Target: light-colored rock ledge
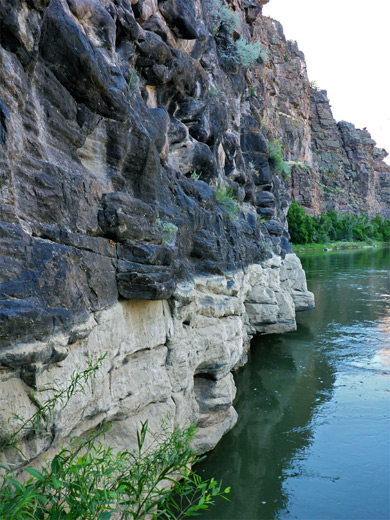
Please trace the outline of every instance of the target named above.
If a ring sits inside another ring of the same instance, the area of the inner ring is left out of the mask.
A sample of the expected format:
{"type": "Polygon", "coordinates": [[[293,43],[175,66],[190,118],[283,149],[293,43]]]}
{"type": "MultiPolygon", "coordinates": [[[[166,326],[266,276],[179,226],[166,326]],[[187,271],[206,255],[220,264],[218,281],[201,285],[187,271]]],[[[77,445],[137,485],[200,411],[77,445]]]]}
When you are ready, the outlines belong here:
{"type": "MultiPolygon", "coordinates": [[[[197,421],[199,428],[195,446],[202,451],[210,450],[235,423],[238,418],[233,406],[235,387],[232,372],[246,361],[250,339],[255,334],[281,333],[296,330],[295,311],[314,307],[314,296],[307,290],[305,276],[298,258],[291,253],[284,260],[275,256],[261,265],[252,265],[244,270],[224,276],[199,277],[190,282],[180,284],[170,301],[122,301],[110,308],[91,316],[89,322],[74,331],[80,339],[69,346],[69,336],[57,336],[45,343],[24,344],[14,348],[16,354],[52,349],[66,357],[60,362],[48,365],[35,363],[34,367],[38,391],[55,380],[65,385],[75,369],[82,370],[86,365],[87,359],[108,353],[99,372],[85,392],[74,396],[66,408],[56,410],[52,434],[33,442],[22,442],[21,447],[27,457],[32,458],[52,448],[72,436],[81,434],[104,420],[114,420],[114,425],[108,436],[108,441],[119,447],[131,448],[135,441],[135,433],[141,421],[148,419],[151,429],[158,431],[163,420],[181,427],[197,421]]],[[[0,430],[2,439],[16,424],[12,417],[15,413],[28,418],[36,409],[28,396],[32,389],[24,382],[22,369],[3,369],[0,373],[0,430]]]]}

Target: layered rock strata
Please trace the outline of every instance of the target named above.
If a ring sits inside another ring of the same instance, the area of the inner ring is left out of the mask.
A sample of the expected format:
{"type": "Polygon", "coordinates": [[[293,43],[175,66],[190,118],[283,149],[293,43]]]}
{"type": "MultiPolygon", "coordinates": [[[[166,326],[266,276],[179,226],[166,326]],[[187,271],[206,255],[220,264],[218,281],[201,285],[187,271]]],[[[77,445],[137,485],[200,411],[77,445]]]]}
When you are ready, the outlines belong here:
{"type": "MultiPolygon", "coordinates": [[[[27,417],[37,409],[36,393],[54,380],[66,385],[75,370],[84,370],[87,360],[107,351],[103,366],[85,393],[76,395],[65,409],[57,409],[45,434],[21,441],[24,453],[29,460],[108,419],[115,421],[110,440],[118,446],[131,446],[139,421],[149,418],[151,427],[157,431],[163,419],[180,426],[196,421],[200,427],[196,443],[201,450],[210,449],[235,422],[233,371],[245,361],[251,335],[294,330],[294,312],[314,305],[297,258],[291,254],[286,216],[292,194],[313,213],[329,208],[386,214],[389,200],[389,171],[383,160],[386,152],[376,149],[367,132],[333,120],[325,93],[310,88],[303,55],[294,42],[286,42],[281,25],[261,15],[262,0],[111,0],[12,0],[0,0],[0,435],[3,440],[16,425],[12,413],[27,417]],[[282,140],[284,157],[292,166],[290,185],[278,172],[268,150],[269,141],[282,140]]],[[[16,453],[5,453],[13,461],[16,453]]]]}
{"type": "Polygon", "coordinates": [[[314,305],[298,261],[291,253],[286,217],[292,195],[313,214],[329,208],[389,215],[389,169],[368,133],[334,121],[325,92],[310,88],[303,56],[295,43],[286,41],[280,24],[261,15],[262,0],[28,0],[0,1],[0,364],[1,436],[4,440],[14,426],[12,413],[27,417],[37,409],[32,395],[52,380],[69,381],[74,370],[82,370],[88,358],[107,352],[103,367],[85,394],[76,396],[64,410],[57,410],[45,435],[24,441],[23,449],[28,459],[38,456],[70,436],[83,432],[110,418],[115,420],[110,439],[117,445],[131,445],[138,422],[147,417],[155,430],[164,418],[179,426],[194,421],[199,423],[198,447],[209,450],[235,422],[233,370],[245,361],[251,335],[294,330],[294,312],[314,305]],[[268,152],[269,141],[282,142],[284,159],[290,161],[293,176],[286,183],[268,152]]]}
{"type": "Polygon", "coordinates": [[[261,99],[248,80],[251,74],[263,75],[267,61],[264,53],[253,56],[255,32],[262,14],[259,2],[231,2],[229,12],[220,0],[62,0],[12,1],[0,0],[0,362],[1,436],[4,440],[15,425],[12,414],[28,417],[37,409],[36,393],[55,380],[63,385],[93,357],[107,351],[103,367],[85,394],[76,394],[66,408],[57,410],[45,433],[21,442],[28,460],[110,418],[115,422],[110,437],[117,446],[130,446],[141,419],[149,418],[151,427],[158,430],[163,419],[180,426],[194,421],[199,423],[198,447],[210,449],[235,422],[233,370],[244,361],[251,334],[293,330],[295,310],[313,306],[312,296],[306,291],[304,275],[288,241],[286,214],[291,198],[285,181],[274,170],[259,112],[261,99]],[[248,52],[255,58],[253,71],[248,70],[248,52]]]}
{"type": "Polygon", "coordinates": [[[293,196],[311,215],[318,215],[330,209],[342,212],[358,214],[364,212],[372,216],[379,214],[388,219],[390,214],[390,165],[383,160],[389,155],[385,150],[377,148],[367,129],[359,130],[353,124],[342,121],[338,123],[334,118],[326,91],[320,89],[308,80],[305,60],[296,43],[285,39],[282,26],[276,21],[265,17],[259,19],[259,23],[255,26],[255,34],[268,48],[270,58],[266,68],[261,74],[254,72],[252,80],[261,96],[259,111],[264,131],[269,141],[280,139],[283,146],[283,155],[285,160],[290,162],[291,168],[290,189],[293,196]]]}
{"type": "MultiPolygon", "coordinates": [[[[53,394],[49,392],[38,393],[57,380],[62,388],[70,381],[75,369],[82,371],[89,360],[107,353],[102,367],[83,393],[75,395],[66,407],[57,406],[46,434],[32,442],[28,435],[18,445],[29,459],[54,448],[65,439],[86,432],[103,421],[114,420],[114,426],[107,435],[107,440],[116,446],[128,448],[135,444],[136,431],[142,421],[148,419],[151,427],[157,432],[163,421],[180,426],[196,421],[200,425],[195,445],[201,452],[213,448],[222,435],[234,425],[237,417],[233,405],[235,387],[232,372],[246,361],[250,338],[256,333],[287,332],[295,329],[295,311],[310,308],[314,305],[313,295],[307,291],[304,273],[296,256],[289,253],[283,261],[276,255],[261,264],[253,264],[242,270],[224,275],[199,276],[190,281],[180,283],[168,301],[124,300],[107,309],[92,314],[87,322],[66,334],[53,335],[49,341],[24,343],[1,351],[0,401],[2,413],[1,442],[18,423],[13,417],[15,413],[27,417],[34,413],[37,404],[30,396],[32,387],[40,400],[53,394]]],[[[10,450],[5,454],[15,462],[15,452],[10,450]]]]}

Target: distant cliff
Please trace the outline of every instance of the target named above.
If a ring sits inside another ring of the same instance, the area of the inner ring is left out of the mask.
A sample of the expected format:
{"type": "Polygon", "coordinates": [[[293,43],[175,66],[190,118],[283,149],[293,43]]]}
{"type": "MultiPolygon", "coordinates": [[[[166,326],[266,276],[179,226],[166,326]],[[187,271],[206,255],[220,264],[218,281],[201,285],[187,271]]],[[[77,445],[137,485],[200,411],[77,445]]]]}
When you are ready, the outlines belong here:
{"type": "Polygon", "coordinates": [[[372,216],[378,214],[386,218],[390,218],[390,167],[384,160],[388,154],[385,150],[377,148],[368,131],[356,129],[353,124],[342,121],[338,123],[334,120],[326,91],[318,89],[310,84],[307,77],[304,55],[300,52],[295,42],[285,40],[282,27],[279,23],[269,18],[263,18],[256,29],[260,39],[266,44],[271,57],[264,73],[255,79],[262,99],[261,113],[264,131],[270,140],[280,138],[283,144],[285,159],[291,161],[292,168],[289,184],[293,197],[312,215],[332,209],[343,212],[357,214],[364,212],[372,216]]]}

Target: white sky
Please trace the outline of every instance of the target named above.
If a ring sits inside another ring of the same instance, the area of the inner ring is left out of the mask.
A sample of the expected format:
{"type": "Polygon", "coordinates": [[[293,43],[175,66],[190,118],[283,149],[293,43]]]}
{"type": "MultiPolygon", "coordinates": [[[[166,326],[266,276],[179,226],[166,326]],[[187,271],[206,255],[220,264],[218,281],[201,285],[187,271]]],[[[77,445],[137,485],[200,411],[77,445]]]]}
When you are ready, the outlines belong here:
{"type": "Polygon", "coordinates": [[[335,119],[352,122],[357,128],[367,128],[379,147],[384,147],[390,154],[390,0],[271,0],[263,9],[263,14],[271,17],[281,22],[287,39],[296,40],[300,49],[305,55],[308,68],[309,79],[315,81],[321,89],[327,90],[335,119]]]}

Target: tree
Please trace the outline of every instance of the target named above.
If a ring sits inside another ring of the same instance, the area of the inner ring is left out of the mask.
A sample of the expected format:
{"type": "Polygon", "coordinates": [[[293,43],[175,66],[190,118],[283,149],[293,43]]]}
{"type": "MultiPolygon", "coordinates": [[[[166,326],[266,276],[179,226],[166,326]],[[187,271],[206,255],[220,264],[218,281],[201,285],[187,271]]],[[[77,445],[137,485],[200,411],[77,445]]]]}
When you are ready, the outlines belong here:
{"type": "Polygon", "coordinates": [[[293,243],[300,244],[304,244],[308,242],[308,233],[306,227],[306,215],[302,207],[299,206],[297,202],[293,200],[288,212],[287,217],[289,229],[290,236],[293,243]]]}

